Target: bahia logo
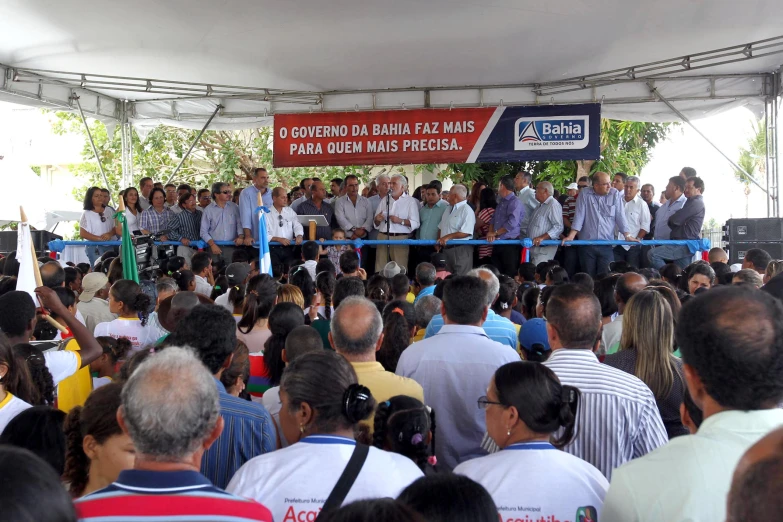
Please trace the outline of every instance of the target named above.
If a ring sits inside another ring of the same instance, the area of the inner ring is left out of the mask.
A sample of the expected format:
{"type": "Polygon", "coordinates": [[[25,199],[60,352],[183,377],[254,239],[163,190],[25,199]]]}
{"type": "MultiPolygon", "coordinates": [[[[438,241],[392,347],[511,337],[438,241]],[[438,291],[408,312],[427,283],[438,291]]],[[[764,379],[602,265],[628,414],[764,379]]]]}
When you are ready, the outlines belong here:
{"type": "Polygon", "coordinates": [[[561,117],[530,117],[518,119],[515,123],[515,150],[550,150],[581,149],[586,147],[589,142],[589,116],[565,116],[561,117]]]}

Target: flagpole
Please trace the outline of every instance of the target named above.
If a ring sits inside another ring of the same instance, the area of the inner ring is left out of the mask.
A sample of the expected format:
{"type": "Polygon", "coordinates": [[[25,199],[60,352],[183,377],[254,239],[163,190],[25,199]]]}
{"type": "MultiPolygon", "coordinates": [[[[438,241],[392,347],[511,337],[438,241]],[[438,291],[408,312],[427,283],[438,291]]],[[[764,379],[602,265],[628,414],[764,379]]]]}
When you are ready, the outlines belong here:
{"type": "MultiPolygon", "coordinates": [[[[37,287],[44,286],[42,282],[42,278],[38,264],[37,257],[34,245],[31,240],[30,247],[32,254],[32,259],[33,271],[37,287]]],[[[46,321],[61,332],[64,333],[68,332],[68,329],[50,316],[48,312],[41,305],[42,316],[46,321]]],[[[26,214],[24,211],[22,206],[20,206],[20,214],[22,226],[29,226],[26,214]]]]}

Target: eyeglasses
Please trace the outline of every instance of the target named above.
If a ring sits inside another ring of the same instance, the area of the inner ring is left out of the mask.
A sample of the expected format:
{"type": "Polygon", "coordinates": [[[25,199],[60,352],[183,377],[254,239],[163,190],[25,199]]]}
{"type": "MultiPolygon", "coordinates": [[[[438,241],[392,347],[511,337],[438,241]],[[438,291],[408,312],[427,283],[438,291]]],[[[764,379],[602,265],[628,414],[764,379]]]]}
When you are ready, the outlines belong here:
{"type": "Polygon", "coordinates": [[[198,199],[203,200],[208,200],[212,198],[209,196],[202,196],[198,199]]]}
{"type": "Polygon", "coordinates": [[[490,405],[499,405],[504,406],[502,403],[494,401],[490,401],[487,396],[481,396],[477,401],[478,408],[481,409],[486,410],[489,406],[490,405]]]}
{"type": "Polygon", "coordinates": [[[233,193],[229,190],[227,191],[221,191],[221,194],[230,195],[233,193]]]}

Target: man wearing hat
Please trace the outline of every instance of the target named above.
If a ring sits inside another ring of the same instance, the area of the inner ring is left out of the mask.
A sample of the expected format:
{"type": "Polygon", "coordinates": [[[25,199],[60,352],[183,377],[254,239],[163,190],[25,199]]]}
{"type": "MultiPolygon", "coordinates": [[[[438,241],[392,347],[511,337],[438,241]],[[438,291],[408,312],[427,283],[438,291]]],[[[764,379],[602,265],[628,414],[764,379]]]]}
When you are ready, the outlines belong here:
{"type": "Polygon", "coordinates": [[[90,332],[94,332],[95,328],[99,323],[106,322],[110,322],[116,319],[118,316],[110,312],[109,305],[107,300],[110,286],[106,275],[100,272],[91,272],[84,276],[82,283],[82,291],[77,304],[77,309],[84,318],[85,325],[90,332]]]}
{"type": "Polygon", "coordinates": [[[525,322],[520,329],[518,338],[520,347],[526,361],[541,362],[546,360],[551,353],[546,326],[546,320],[539,318],[533,318],[525,322]]]}
{"type": "MultiPolygon", "coordinates": [[[[231,263],[226,269],[225,274],[231,287],[246,283],[249,277],[251,266],[247,263],[231,263]]],[[[229,299],[230,288],[215,299],[215,304],[221,306],[232,313],[234,312],[233,305],[229,303],[229,299]]]]}

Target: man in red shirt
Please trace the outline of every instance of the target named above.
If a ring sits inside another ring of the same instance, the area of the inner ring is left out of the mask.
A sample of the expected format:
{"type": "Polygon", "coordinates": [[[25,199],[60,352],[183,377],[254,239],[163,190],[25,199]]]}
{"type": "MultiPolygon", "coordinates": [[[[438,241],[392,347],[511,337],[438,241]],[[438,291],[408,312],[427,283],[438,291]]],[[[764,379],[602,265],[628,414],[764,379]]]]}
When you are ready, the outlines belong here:
{"type": "Polygon", "coordinates": [[[190,350],[174,347],[169,347],[140,364],[126,384],[122,393],[122,404],[118,412],[118,421],[122,430],[130,436],[136,449],[134,469],[122,471],[117,480],[107,487],[84,497],[75,503],[78,519],[83,522],[111,519],[115,522],[180,519],[207,520],[218,522],[273,521],[272,515],[267,508],[257,502],[232,495],[216,487],[199,472],[203,454],[221,435],[224,425],[220,412],[218,391],[208,370],[190,350]]]}

